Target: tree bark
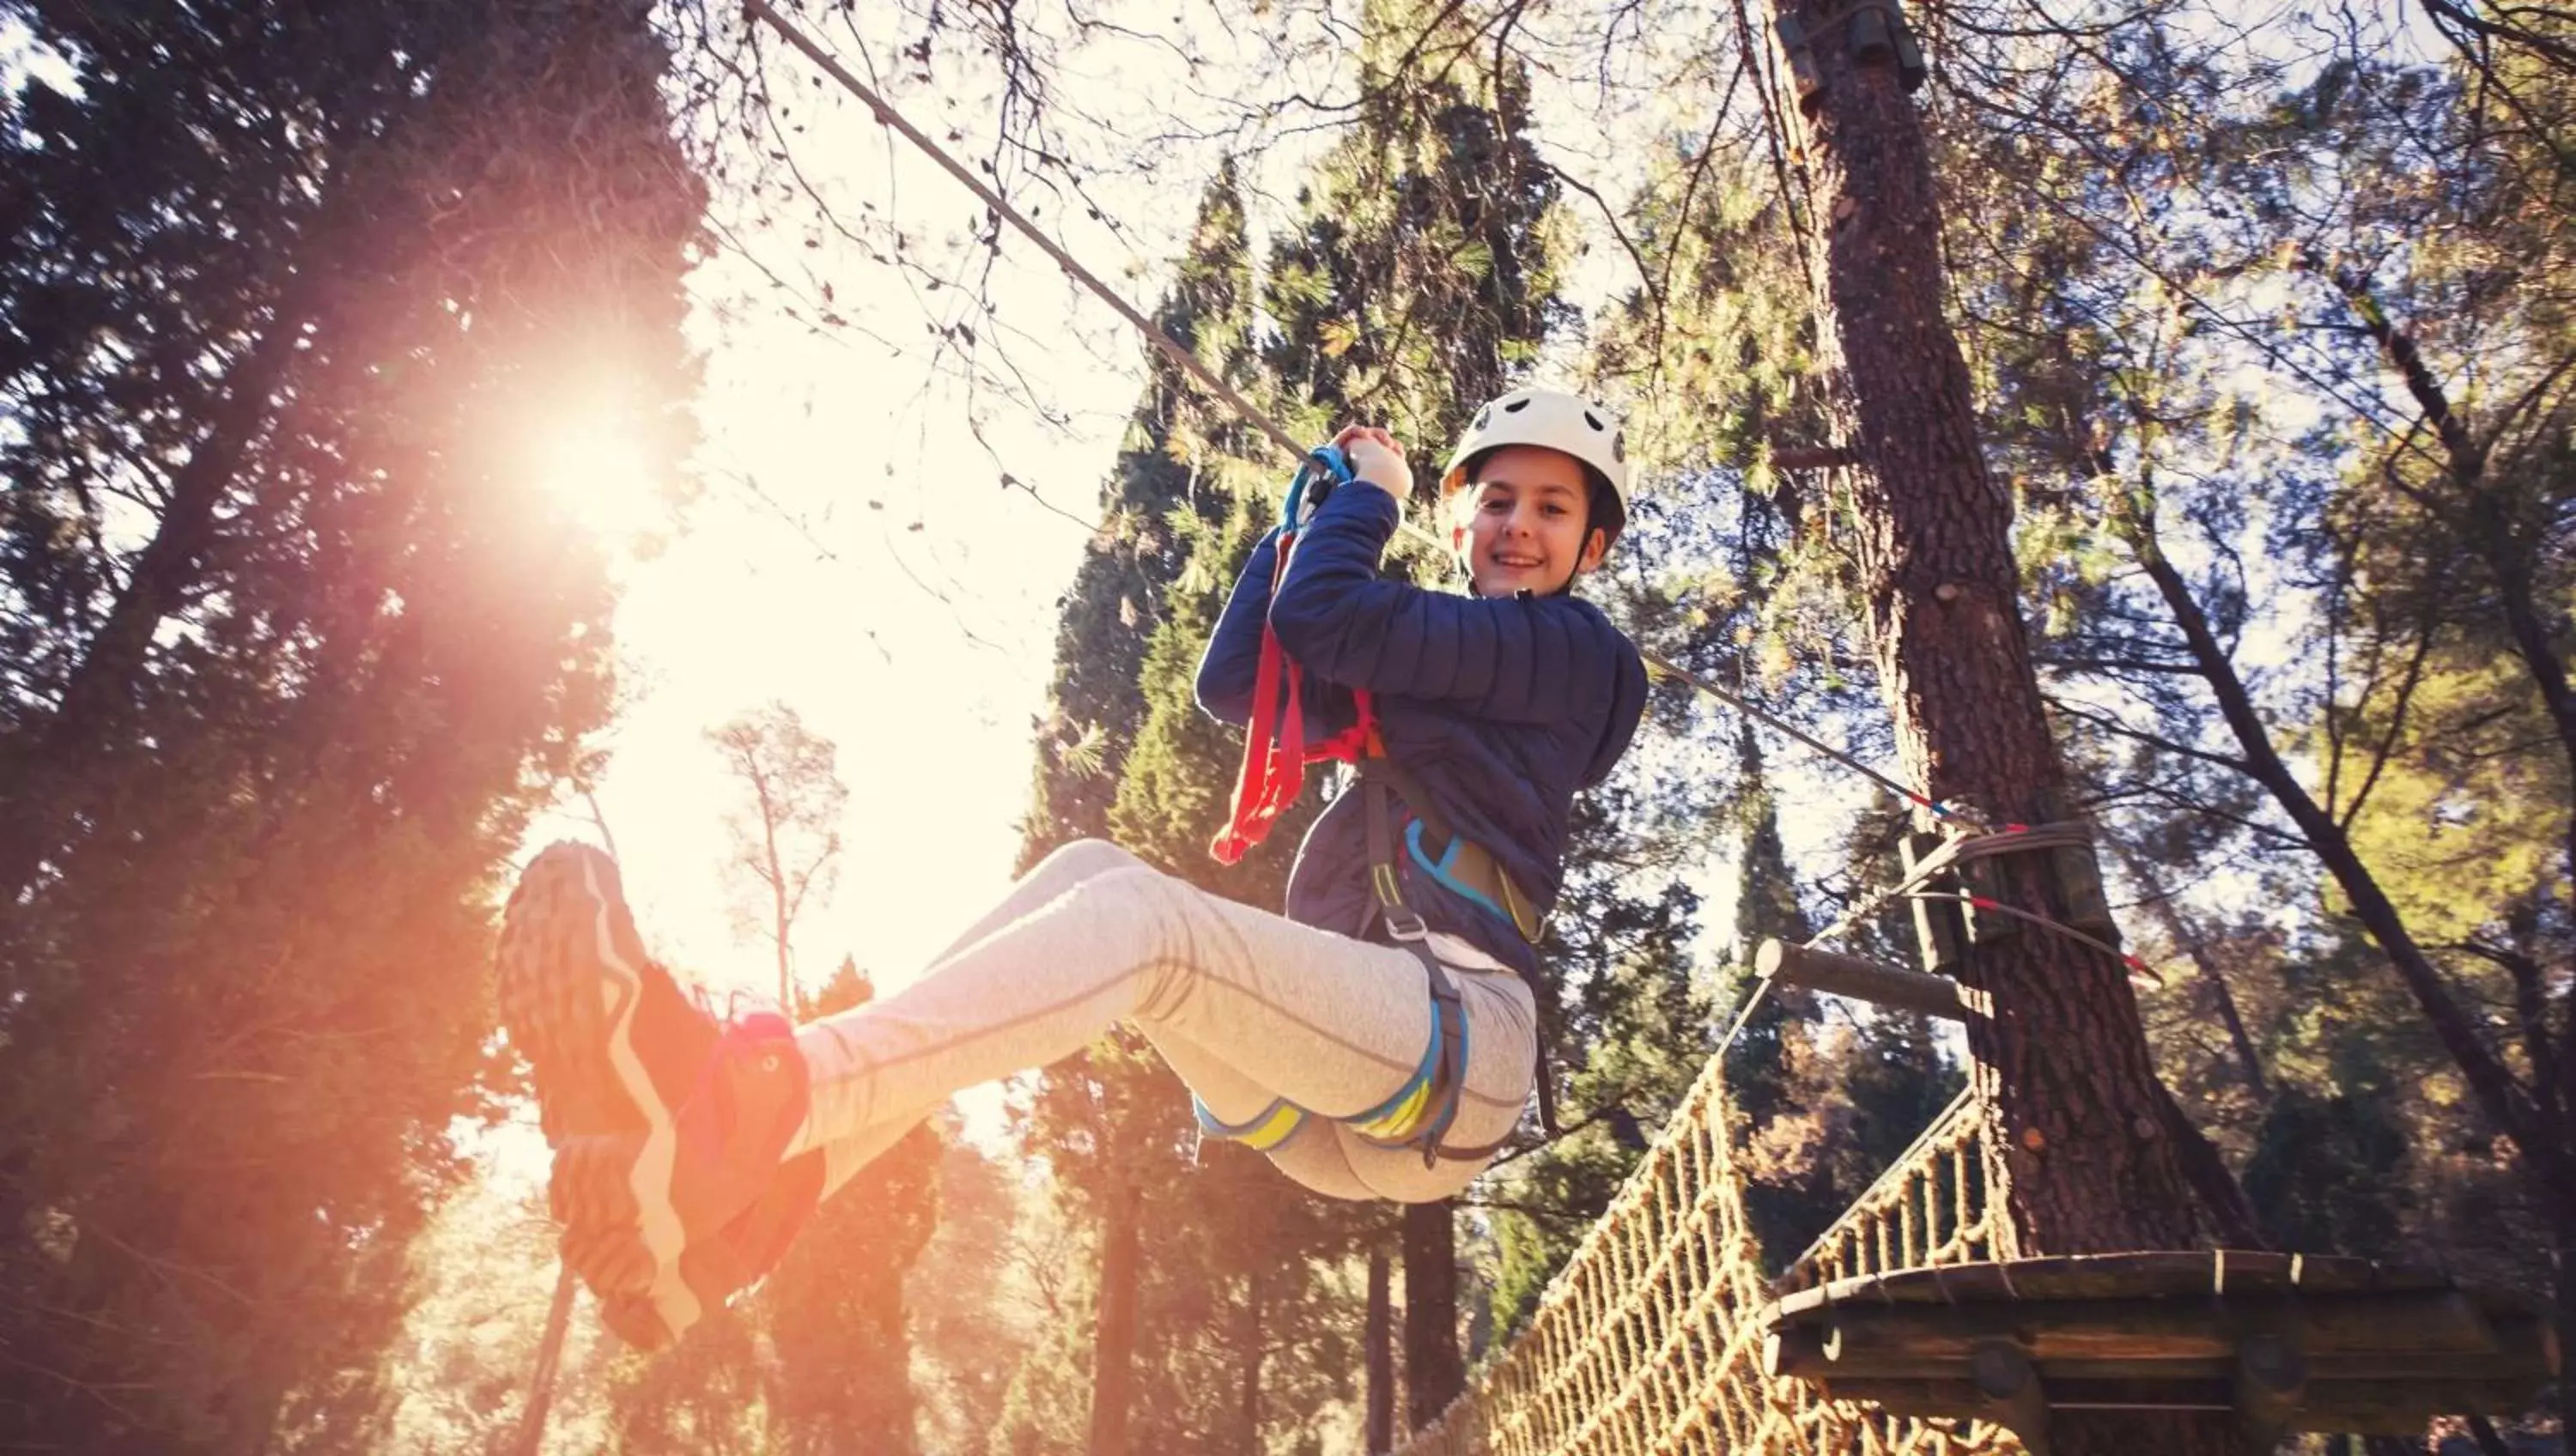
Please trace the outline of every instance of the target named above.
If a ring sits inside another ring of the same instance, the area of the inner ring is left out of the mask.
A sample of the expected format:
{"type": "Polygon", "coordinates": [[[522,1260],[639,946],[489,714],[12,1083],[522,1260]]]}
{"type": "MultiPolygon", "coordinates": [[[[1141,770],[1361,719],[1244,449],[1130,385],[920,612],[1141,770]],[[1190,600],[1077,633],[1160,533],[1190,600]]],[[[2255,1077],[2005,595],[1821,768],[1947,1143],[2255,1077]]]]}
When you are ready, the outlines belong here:
{"type": "Polygon", "coordinates": [[[1365,1450],[1369,1456],[1382,1456],[1393,1449],[1394,1386],[1395,1382],[1391,1300],[1391,1260],[1382,1245],[1369,1251],[1364,1338],[1365,1382],[1365,1450]]]}
{"type": "Polygon", "coordinates": [[[1129,1450],[1138,1273],[1138,1197],[1131,1178],[1115,1161],[1119,1154],[1113,1142],[1111,1185],[1104,1212],[1099,1290],[1094,1339],[1092,1400],[1087,1456],[1126,1456],[1129,1450]]]}
{"type": "Polygon", "coordinates": [[[1453,1201],[1406,1205],[1403,1230],[1405,1386],[1408,1429],[1418,1430],[1433,1422],[1464,1389],[1464,1365],[1457,1334],[1457,1279],[1453,1201]]]}
{"type": "MultiPolygon", "coordinates": [[[[1823,255],[1818,337],[1820,369],[1849,403],[1834,405],[1856,461],[1846,472],[1859,522],[1858,550],[1881,676],[1906,774],[1932,798],[2000,822],[2036,822],[2063,783],[2020,613],[2008,494],[1989,474],[1979,442],[1967,367],[1945,318],[1937,196],[1927,141],[1890,56],[1861,63],[1849,39],[1863,24],[1889,24],[1889,10],[1844,8],[1828,0],[1774,0],[1809,37],[1814,88],[1803,104],[1811,242],[1823,255]]],[[[2062,935],[1979,922],[1961,979],[1992,996],[1994,1015],[1967,1023],[1989,1154],[1988,1176],[2003,1215],[1998,1255],[2070,1254],[2197,1246],[2213,1224],[2196,1198],[2177,1117],[2152,1068],[2136,1004],[2120,960],[2062,935]]],[[[2053,1424],[2059,1453],[2225,1451],[2224,1420],[2142,1421],[2077,1413],[2053,1424]]],[[[2044,857],[2000,858],[1983,893],[2023,910],[2064,918],[2044,857]]]]}
{"type": "Polygon", "coordinates": [[[1237,1341],[1240,1359],[1240,1380],[1238,1408],[1240,1427],[1237,1449],[1251,1454],[1261,1451],[1262,1385],[1266,1348],[1264,1309],[1265,1290],[1262,1269],[1257,1265],[1248,1273],[1237,1341]]]}

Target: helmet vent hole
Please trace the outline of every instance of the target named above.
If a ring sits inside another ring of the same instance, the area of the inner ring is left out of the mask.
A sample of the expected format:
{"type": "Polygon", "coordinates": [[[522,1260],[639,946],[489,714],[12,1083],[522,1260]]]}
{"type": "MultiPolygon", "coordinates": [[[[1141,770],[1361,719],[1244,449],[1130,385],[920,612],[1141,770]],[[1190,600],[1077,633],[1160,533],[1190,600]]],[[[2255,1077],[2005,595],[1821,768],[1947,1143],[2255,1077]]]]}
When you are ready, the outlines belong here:
{"type": "Polygon", "coordinates": [[[1531,401],[1526,396],[1504,403],[1503,408],[1506,413],[1516,413],[1526,408],[1531,401]]]}
{"type": "Polygon", "coordinates": [[[1490,406],[1480,410],[1472,422],[1471,429],[1477,431],[1481,431],[1488,427],[1492,412],[1490,406]]]}
{"type": "Polygon", "coordinates": [[[1594,431],[1600,432],[1606,428],[1598,417],[1588,410],[1584,412],[1584,420],[1594,431]]]}

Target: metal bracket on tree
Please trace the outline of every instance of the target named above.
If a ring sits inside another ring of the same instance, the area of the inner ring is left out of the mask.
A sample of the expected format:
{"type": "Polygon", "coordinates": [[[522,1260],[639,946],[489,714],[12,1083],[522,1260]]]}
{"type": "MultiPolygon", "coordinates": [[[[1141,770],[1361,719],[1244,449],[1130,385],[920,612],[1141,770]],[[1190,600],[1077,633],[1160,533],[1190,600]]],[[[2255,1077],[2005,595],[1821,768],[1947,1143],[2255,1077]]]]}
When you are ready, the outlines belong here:
{"type": "Polygon", "coordinates": [[[2128,961],[2133,971],[2143,970],[2122,951],[2120,933],[2111,913],[2088,823],[2067,817],[2063,796],[2053,791],[2040,795],[2043,823],[1977,839],[1977,852],[1931,870],[1923,867],[1953,842],[1936,834],[1910,834],[1899,845],[1907,882],[1930,886],[1948,879],[1956,893],[1911,894],[1918,946],[1925,971],[1956,975],[1966,946],[1993,942],[2018,934],[2025,921],[2075,934],[2128,961]],[[2059,919],[2015,910],[2002,892],[2004,861],[2041,856],[2059,919]]]}
{"type": "MultiPolygon", "coordinates": [[[[1818,23],[1819,31],[1841,24],[1852,60],[1858,65],[1894,65],[1902,90],[1911,95],[1928,79],[1928,67],[1920,44],[1894,0],[1860,0],[1834,12],[1818,23]]],[[[1780,42],[1788,60],[1801,111],[1812,117],[1821,80],[1814,57],[1815,36],[1796,18],[1783,13],[1776,22],[1780,42]]]]}

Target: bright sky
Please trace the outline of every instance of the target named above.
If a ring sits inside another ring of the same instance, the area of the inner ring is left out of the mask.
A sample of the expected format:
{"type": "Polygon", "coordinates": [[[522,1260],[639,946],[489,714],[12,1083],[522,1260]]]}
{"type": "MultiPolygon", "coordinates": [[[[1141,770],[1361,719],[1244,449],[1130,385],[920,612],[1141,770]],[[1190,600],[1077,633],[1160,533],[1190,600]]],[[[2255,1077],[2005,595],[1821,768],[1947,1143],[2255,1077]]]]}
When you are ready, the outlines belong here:
{"type": "MultiPolygon", "coordinates": [[[[666,551],[630,565],[616,622],[631,700],[608,741],[615,757],[598,793],[641,919],[658,951],[718,985],[772,986],[765,943],[739,944],[720,867],[728,847],[721,819],[734,792],[704,731],[773,699],[794,707],[810,728],[835,740],[851,797],[839,894],[811,908],[797,934],[800,975],[812,984],[848,952],[883,979],[900,982],[1005,882],[1030,784],[1030,716],[1040,710],[1052,648],[1053,600],[1070,576],[1087,533],[1019,492],[1006,492],[904,369],[785,324],[758,325],[711,355],[704,406],[708,489],[666,551]]],[[[1114,439],[1096,429],[1012,453],[1014,467],[1083,517],[1114,439]]],[[[1114,408],[1130,389],[1108,370],[1067,370],[1084,407],[1114,408]]],[[[533,836],[591,835],[585,807],[570,805],[533,836]]]]}
{"type": "MultiPolygon", "coordinates": [[[[1108,330],[1113,317],[1007,248],[994,279],[1003,321],[1027,331],[1007,345],[1071,428],[1043,429],[1021,410],[995,405],[984,422],[1001,464],[971,434],[965,388],[930,369],[928,321],[978,318],[837,241],[807,249],[794,221],[701,270],[696,331],[708,354],[701,418],[703,495],[665,551],[628,565],[617,624],[631,700],[608,741],[615,755],[599,794],[644,930],[657,951],[716,985],[761,992],[775,985],[765,941],[739,939],[721,866],[727,847],[721,820],[734,791],[704,731],[774,699],[836,742],[851,796],[838,894],[809,908],[795,935],[800,981],[816,985],[847,952],[884,985],[899,985],[1006,885],[1031,784],[1032,717],[1041,711],[1054,642],[1055,600],[1076,566],[1139,376],[1137,346],[1108,330]],[[848,330],[809,326],[826,283],[848,330]],[[789,277],[804,302],[760,278],[761,267],[789,277]],[[1000,486],[1004,468],[1045,498],[1000,486]]],[[[801,152],[848,158],[845,175],[818,179],[838,210],[855,217],[872,205],[938,244],[973,212],[964,192],[907,158],[889,159],[874,130],[827,113],[801,152]]],[[[563,834],[594,838],[584,807],[569,803],[532,833],[530,848],[563,834]]],[[[635,505],[617,480],[571,482],[626,499],[601,513],[611,521],[635,505]]]]}

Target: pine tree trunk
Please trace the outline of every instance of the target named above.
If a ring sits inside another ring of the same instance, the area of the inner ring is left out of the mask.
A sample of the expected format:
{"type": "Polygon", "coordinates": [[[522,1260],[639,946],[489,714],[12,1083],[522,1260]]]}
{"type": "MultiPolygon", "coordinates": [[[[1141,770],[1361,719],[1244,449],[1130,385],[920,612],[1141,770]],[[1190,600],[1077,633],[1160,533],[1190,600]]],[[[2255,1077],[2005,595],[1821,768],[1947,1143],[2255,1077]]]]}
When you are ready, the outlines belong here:
{"type": "Polygon", "coordinates": [[[292,292],[235,370],[225,398],[213,408],[207,434],[167,482],[167,501],[150,540],[126,570],[125,582],[52,711],[26,731],[26,744],[0,756],[0,905],[10,905],[31,883],[88,804],[104,762],[131,746],[125,713],[145,695],[153,636],[197,591],[203,556],[218,532],[217,513],[258,435],[311,320],[300,292],[292,292]]]}
{"type": "MultiPolygon", "coordinates": [[[[2549,1251],[2555,1307],[2557,1343],[2562,1366],[2556,1383],[2556,1403],[2563,1431],[2576,1432],[2576,1366],[2568,1363],[2576,1357],[2576,1186],[2542,1184],[2544,1196],[2552,1196],[2554,1248],[2549,1251]]],[[[2576,1439],[2567,1443],[2576,1450],[2576,1439]]]]}
{"type": "Polygon", "coordinates": [[[1123,1169],[1113,1167],[1111,1189],[1104,1212],[1099,1287],[1093,1356],[1092,1403],[1087,1456],[1128,1456],[1138,1275],[1138,1202],[1135,1188],[1123,1169]]]}
{"type": "Polygon", "coordinates": [[[569,1262],[562,1262],[558,1270],[558,1281],[542,1331],[528,1397],[510,1447],[510,1456],[536,1456],[542,1449],[576,1290],[576,1278],[569,1262]]]}
{"type": "Polygon", "coordinates": [[[1248,1275],[1238,1341],[1240,1361],[1239,1413],[1240,1431],[1237,1449],[1249,1453],[1261,1451],[1262,1385],[1265,1358],[1264,1285],[1262,1271],[1257,1265],[1248,1275]]]}
{"type": "Polygon", "coordinates": [[[748,752],[744,755],[762,819],[763,845],[768,882],[773,898],[773,935],[779,991],[778,1004],[782,1014],[794,1018],[797,1013],[790,967],[790,929],[784,866],[776,835],[781,811],[772,801],[769,785],[758,764],[756,754],[748,752]]]}
{"type": "Polygon", "coordinates": [[[1364,1337],[1365,1383],[1365,1450],[1369,1456],[1379,1456],[1393,1449],[1394,1373],[1392,1340],[1391,1261],[1384,1247],[1373,1247],[1369,1252],[1364,1337]]]}
{"type": "Polygon", "coordinates": [[[874,1456],[913,1456],[919,1449],[916,1427],[916,1404],[911,1374],[912,1352],[904,1299],[904,1268],[888,1264],[875,1269],[868,1287],[858,1293],[871,1314],[871,1356],[858,1374],[865,1380],[862,1408],[870,1426],[853,1433],[823,1432],[825,1451],[852,1448],[868,1451],[874,1456]]]}
{"type": "Polygon", "coordinates": [[[1418,1430],[1434,1421],[1464,1388],[1464,1366],[1457,1335],[1457,1279],[1453,1203],[1445,1201],[1405,1206],[1403,1240],[1405,1377],[1407,1429],[1418,1430]]]}
{"type": "MultiPolygon", "coordinates": [[[[1810,247],[1822,250],[1819,372],[1840,387],[1850,486],[1879,669],[1906,776],[1937,800],[1969,807],[1994,822],[2036,822],[2064,779],[2043,711],[2019,608],[2009,495],[1985,468],[1964,359],[1945,319],[1938,208],[1927,138],[1890,59],[1856,63],[1847,33],[1887,12],[1801,0],[1780,5],[1810,36],[1816,87],[1804,110],[1810,247]]],[[[1982,920],[1961,978],[1992,996],[1996,1014],[1968,1022],[1974,1079],[1988,1124],[1989,1180],[2006,1217],[1997,1241],[2002,1256],[2186,1248],[2204,1241],[2182,1139],[2196,1139],[2154,1076],[2135,1000],[2118,959],[2030,926],[1999,936],[1982,920]]],[[[2060,1416],[2054,1427],[2059,1454],[2222,1451],[2226,1422],[2060,1416]]],[[[1999,859],[1988,893],[2021,909],[2063,916],[2042,858],[1999,859]]]]}

